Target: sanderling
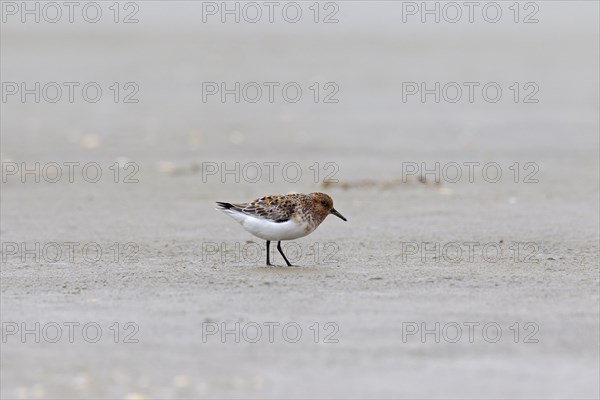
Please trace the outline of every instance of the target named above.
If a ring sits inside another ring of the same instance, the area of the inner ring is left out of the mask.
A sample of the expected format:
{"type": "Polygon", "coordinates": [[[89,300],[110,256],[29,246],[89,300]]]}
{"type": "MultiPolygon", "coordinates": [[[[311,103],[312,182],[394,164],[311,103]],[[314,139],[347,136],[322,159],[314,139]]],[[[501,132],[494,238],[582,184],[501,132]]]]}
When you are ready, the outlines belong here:
{"type": "Polygon", "coordinates": [[[271,241],[278,241],[277,248],[279,252],[283,257],[288,266],[292,266],[281,249],[281,240],[291,240],[306,236],[315,230],[330,213],[347,222],[346,218],[333,208],[333,200],[327,194],[315,192],[308,194],[273,195],[260,198],[249,203],[237,203],[217,202],[218,208],[228,214],[241,224],[245,230],[262,239],[266,240],[267,258],[267,265],[271,265],[269,257],[269,247],[271,241]]]}

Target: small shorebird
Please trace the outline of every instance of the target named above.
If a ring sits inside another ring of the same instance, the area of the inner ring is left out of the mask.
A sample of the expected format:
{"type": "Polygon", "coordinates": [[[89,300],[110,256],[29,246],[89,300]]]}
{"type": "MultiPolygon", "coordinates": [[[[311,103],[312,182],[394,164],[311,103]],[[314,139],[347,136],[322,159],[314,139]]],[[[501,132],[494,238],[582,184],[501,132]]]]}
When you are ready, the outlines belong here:
{"type": "Polygon", "coordinates": [[[278,241],[277,248],[279,252],[283,257],[288,266],[292,266],[281,249],[281,240],[291,240],[306,236],[315,230],[330,213],[344,220],[348,221],[333,206],[333,200],[327,194],[315,192],[308,194],[273,195],[260,198],[249,203],[237,203],[217,202],[218,208],[228,214],[241,224],[245,230],[262,239],[266,240],[267,258],[267,265],[271,265],[269,257],[270,241],[278,241]]]}

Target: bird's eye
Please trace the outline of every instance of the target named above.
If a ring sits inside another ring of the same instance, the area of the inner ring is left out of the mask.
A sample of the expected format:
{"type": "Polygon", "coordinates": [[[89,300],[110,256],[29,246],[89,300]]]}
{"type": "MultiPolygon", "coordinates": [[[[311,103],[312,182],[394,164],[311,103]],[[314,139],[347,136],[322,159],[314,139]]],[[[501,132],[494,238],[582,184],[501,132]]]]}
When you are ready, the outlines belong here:
{"type": "Polygon", "coordinates": [[[324,200],[322,202],[321,200],[321,204],[324,206],[327,206],[327,202],[324,200]]]}

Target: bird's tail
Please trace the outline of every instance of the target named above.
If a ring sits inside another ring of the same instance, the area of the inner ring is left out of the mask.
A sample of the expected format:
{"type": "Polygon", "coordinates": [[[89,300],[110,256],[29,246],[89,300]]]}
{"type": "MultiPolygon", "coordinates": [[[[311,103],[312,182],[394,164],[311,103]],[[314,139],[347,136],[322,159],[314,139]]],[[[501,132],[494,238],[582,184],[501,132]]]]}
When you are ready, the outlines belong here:
{"type": "Polygon", "coordinates": [[[231,203],[223,202],[216,202],[218,207],[217,210],[226,210],[230,209],[234,207],[231,203]]]}

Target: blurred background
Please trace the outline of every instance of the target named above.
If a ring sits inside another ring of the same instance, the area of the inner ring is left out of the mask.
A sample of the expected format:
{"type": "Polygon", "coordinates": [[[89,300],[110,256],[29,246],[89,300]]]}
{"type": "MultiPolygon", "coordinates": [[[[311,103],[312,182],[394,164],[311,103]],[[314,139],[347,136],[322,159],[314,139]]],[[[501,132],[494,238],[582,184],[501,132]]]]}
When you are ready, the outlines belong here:
{"type": "Polygon", "coordinates": [[[69,8],[60,3],[2,1],[1,49],[2,273],[2,398],[381,397],[508,397],[597,398],[599,394],[599,252],[599,4],[591,1],[479,2],[471,9],[462,3],[361,1],[266,3],[179,1],[76,2],[70,23],[69,8]],[[318,231],[297,243],[304,253],[297,268],[265,268],[263,257],[250,260],[238,249],[228,256],[222,251],[253,243],[265,245],[213,208],[215,201],[245,202],[271,193],[326,191],[349,222],[327,219],[318,231]],[[501,243],[504,251],[519,243],[533,243],[531,264],[509,251],[493,263],[476,254],[475,260],[405,257],[405,243],[501,243]],[[498,323],[505,333],[499,342],[463,339],[455,343],[417,335],[405,341],[406,323],[470,323],[498,323]],[[206,334],[213,326],[273,322],[300,324],[304,335],[298,343],[262,338],[258,343],[206,334]],[[403,180],[407,163],[431,166],[452,163],[498,163],[503,178],[490,184],[477,169],[474,182],[420,179],[422,170],[403,180]],[[41,251],[29,256],[19,247],[70,242],[98,244],[106,256],[92,263],[80,255],[51,262],[41,251]],[[302,174],[294,180],[277,167],[271,180],[264,166],[260,180],[222,172],[237,165],[298,165],[302,174]],[[8,332],[41,323],[63,325],[63,337],[56,342],[8,332]],[[102,326],[102,340],[66,339],[65,321],[102,326]],[[521,336],[526,322],[538,325],[537,344],[514,340],[510,327],[519,322],[521,336]],[[96,162],[103,175],[93,184],[81,175],[81,165],[96,162]],[[42,171],[53,162],[62,166],[63,177],[53,184],[42,171]],[[323,342],[327,322],[335,324],[337,343],[323,342]],[[481,89],[489,82],[503,91],[494,102],[481,89]],[[289,101],[284,85],[302,89],[297,101],[289,101]],[[223,95],[221,88],[234,89],[237,82],[249,91],[223,95]],[[420,89],[435,89],[436,81],[451,88],[423,95],[420,89]],[[64,163],[79,163],[71,183],[64,163]],[[135,326],[137,343],[123,342],[135,326]],[[462,98],[453,102],[456,84],[463,89],[462,98]],[[62,97],[54,103],[56,84],[62,88],[62,97]],[[471,102],[465,82],[475,84],[471,102]],[[535,169],[535,183],[524,180],[535,169]],[[265,82],[274,86],[272,102],[265,82]],[[254,103],[256,85],[263,95],[254,103]],[[70,102],[67,82],[75,88],[70,102]],[[24,166],[35,171],[23,176],[24,166]]]}

